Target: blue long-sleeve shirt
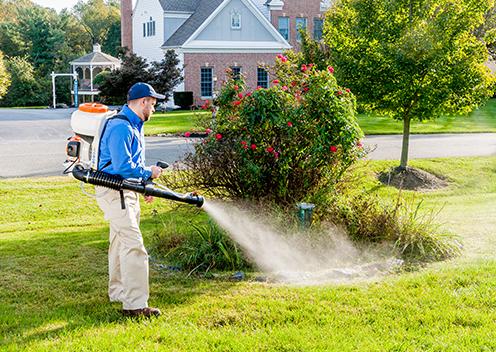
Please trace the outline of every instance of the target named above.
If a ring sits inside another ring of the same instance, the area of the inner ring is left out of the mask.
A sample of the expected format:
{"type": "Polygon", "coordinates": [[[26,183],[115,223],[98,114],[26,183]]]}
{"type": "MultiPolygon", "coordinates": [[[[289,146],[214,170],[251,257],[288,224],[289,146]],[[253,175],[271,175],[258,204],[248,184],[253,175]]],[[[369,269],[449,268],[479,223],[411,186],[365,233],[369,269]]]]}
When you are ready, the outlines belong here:
{"type": "Polygon", "coordinates": [[[99,170],[112,174],[117,174],[125,178],[141,178],[148,181],[152,174],[151,169],[145,166],[145,143],[143,127],[143,122],[126,104],[120,113],[128,118],[129,122],[121,119],[112,119],[107,122],[107,126],[101,139],[100,146],[99,170]],[[110,165],[103,167],[111,161],[110,165]]]}

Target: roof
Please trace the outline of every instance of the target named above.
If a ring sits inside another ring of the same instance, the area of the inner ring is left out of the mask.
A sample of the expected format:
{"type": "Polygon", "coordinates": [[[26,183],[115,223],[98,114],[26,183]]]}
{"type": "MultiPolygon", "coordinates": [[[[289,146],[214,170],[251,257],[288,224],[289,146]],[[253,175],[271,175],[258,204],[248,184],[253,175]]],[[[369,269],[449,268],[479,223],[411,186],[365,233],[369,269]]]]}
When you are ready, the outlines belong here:
{"type": "Polygon", "coordinates": [[[118,63],[122,62],[119,59],[107,54],[99,52],[93,52],[77,59],[73,60],[70,64],[76,64],[97,63],[118,63]]]}
{"type": "Polygon", "coordinates": [[[184,1],[184,3],[194,2],[198,2],[198,6],[195,11],[176,31],[163,45],[163,47],[177,47],[183,45],[204,22],[223,2],[224,0],[161,0],[161,3],[164,2],[178,3],[184,1]]]}
{"type": "Polygon", "coordinates": [[[162,7],[165,12],[171,11],[172,12],[189,12],[193,13],[197,9],[199,4],[202,0],[160,0],[160,3],[162,7]]]}

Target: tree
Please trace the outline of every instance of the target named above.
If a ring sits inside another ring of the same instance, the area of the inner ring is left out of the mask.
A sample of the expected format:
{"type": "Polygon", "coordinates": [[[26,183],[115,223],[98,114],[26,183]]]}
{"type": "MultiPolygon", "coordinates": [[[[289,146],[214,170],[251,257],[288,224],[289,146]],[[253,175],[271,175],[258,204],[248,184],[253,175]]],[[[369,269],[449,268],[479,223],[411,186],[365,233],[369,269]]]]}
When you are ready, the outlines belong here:
{"type": "Polygon", "coordinates": [[[103,73],[94,78],[99,85],[100,95],[105,103],[114,104],[123,104],[126,100],[127,92],[130,86],[138,82],[143,82],[151,84],[159,93],[166,95],[167,98],[170,97],[173,88],[182,81],[181,71],[177,66],[179,63],[177,56],[173,50],[169,50],[165,55],[161,62],[152,62],[150,66],[145,59],[133,53],[127,55],[125,51],[120,54],[122,65],[120,69],[113,70],[109,73],[103,73]]]}
{"type": "Polygon", "coordinates": [[[2,52],[0,52],[0,99],[6,94],[10,84],[10,78],[9,74],[6,69],[4,62],[4,58],[2,52]]]}
{"type": "Polygon", "coordinates": [[[164,59],[159,62],[152,62],[151,67],[151,71],[154,77],[151,84],[160,94],[164,94],[167,100],[170,96],[174,88],[183,81],[182,70],[178,66],[180,62],[174,50],[168,50],[165,54],[164,59]]]}
{"type": "Polygon", "coordinates": [[[403,144],[399,171],[407,168],[410,127],[411,119],[424,120],[433,119],[444,113],[464,113],[472,110],[492,94],[493,78],[484,64],[488,56],[484,43],[478,40],[472,32],[483,22],[483,15],[491,5],[490,0],[463,1],[439,0],[340,0],[327,13],[325,27],[325,40],[331,49],[331,58],[336,67],[336,74],[339,80],[348,83],[363,108],[384,113],[403,121],[403,144]]]}
{"type": "Polygon", "coordinates": [[[97,78],[101,81],[99,89],[101,98],[105,103],[112,104],[122,104],[126,102],[127,91],[134,83],[141,82],[150,83],[154,78],[149,70],[149,65],[146,59],[133,53],[128,55],[122,54],[121,56],[122,64],[120,69],[113,70],[110,74],[106,74],[102,77],[97,78]]]}
{"type": "Polygon", "coordinates": [[[6,60],[8,70],[10,74],[12,83],[8,92],[0,104],[6,106],[27,106],[44,105],[48,104],[50,97],[50,89],[49,82],[42,80],[38,80],[35,75],[35,71],[33,67],[25,57],[13,57],[6,60]]]}
{"type": "MultiPolygon", "coordinates": [[[[116,28],[120,28],[120,6],[118,1],[114,0],[90,0],[86,2],[82,0],[79,0],[73,9],[74,14],[79,20],[85,30],[90,36],[92,40],[92,44],[103,43],[107,40],[107,35],[111,29],[114,33],[116,28]]],[[[120,41],[120,35],[117,43],[109,44],[111,46],[119,45],[120,41]]]]}

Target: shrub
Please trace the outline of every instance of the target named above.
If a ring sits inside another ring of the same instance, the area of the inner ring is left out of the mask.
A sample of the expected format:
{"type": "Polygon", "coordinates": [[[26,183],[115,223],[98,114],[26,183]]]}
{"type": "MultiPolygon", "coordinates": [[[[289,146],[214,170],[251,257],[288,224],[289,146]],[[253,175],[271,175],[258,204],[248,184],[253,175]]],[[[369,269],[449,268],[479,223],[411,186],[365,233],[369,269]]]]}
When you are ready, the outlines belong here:
{"type": "Polygon", "coordinates": [[[422,202],[415,203],[415,199],[406,200],[400,192],[394,203],[386,201],[373,194],[363,191],[351,196],[337,196],[329,203],[328,214],[335,222],[344,226],[351,238],[357,241],[378,242],[392,242],[401,257],[408,262],[426,262],[443,260],[457,256],[460,252],[460,244],[453,235],[441,231],[439,226],[435,222],[435,212],[425,212],[421,210],[422,202]]]}
{"type": "Polygon", "coordinates": [[[164,226],[161,232],[155,235],[154,243],[154,247],[162,257],[170,263],[182,269],[190,271],[202,271],[207,272],[210,270],[238,270],[249,267],[241,251],[233,241],[211,220],[207,224],[199,225],[192,225],[191,230],[180,234],[173,230],[174,226],[164,226]]]}
{"type": "Polygon", "coordinates": [[[179,106],[183,109],[190,109],[193,104],[193,92],[187,91],[183,92],[174,92],[173,95],[174,103],[179,106]]]}
{"type": "Polygon", "coordinates": [[[273,86],[267,89],[259,88],[252,92],[246,91],[243,76],[236,80],[231,77],[223,86],[215,102],[218,108],[214,125],[206,139],[195,147],[196,152],[188,156],[185,162],[189,169],[186,173],[188,185],[208,190],[214,195],[257,200],[267,200],[289,205],[301,200],[310,200],[333,189],[350,165],[362,155],[360,140],[362,134],[355,117],[355,98],[349,90],[338,85],[331,69],[318,70],[311,64],[301,66],[296,64],[298,57],[290,53],[291,57],[279,55],[275,65],[273,86]]]}

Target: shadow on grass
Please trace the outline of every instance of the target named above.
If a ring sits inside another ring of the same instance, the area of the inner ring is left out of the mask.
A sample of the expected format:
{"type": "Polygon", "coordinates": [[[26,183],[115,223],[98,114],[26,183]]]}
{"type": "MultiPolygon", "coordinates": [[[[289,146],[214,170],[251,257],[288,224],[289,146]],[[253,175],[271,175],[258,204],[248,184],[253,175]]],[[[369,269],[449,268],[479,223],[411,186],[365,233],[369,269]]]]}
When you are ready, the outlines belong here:
{"type": "MultiPolygon", "coordinates": [[[[122,316],[120,303],[109,303],[107,295],[107,250],[108,226],[96,226],[90,229],[86,228],[58,230],[54,232],[42,231],[34,235],[26,235],[24,239],[0,241],[0,345],[21,348],[38,340],[51,339],[77,331],[108,325],[127,323],[127,319],[122,316]]],[[[166,312],[170,308],[189,303],[196,297],[205,294],[220,294],[231,287],[234,283],[226,282],[211,284],[196,278],[187,278],[184,274],[164,273],[154,271],[151,265],[150,305],[155,306],[166,312]]],[[[142,225],[147,228],[153,226],[153,220],[145,219],[142,225]]]]}

